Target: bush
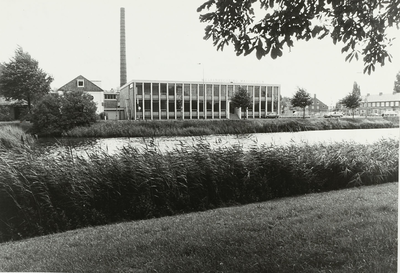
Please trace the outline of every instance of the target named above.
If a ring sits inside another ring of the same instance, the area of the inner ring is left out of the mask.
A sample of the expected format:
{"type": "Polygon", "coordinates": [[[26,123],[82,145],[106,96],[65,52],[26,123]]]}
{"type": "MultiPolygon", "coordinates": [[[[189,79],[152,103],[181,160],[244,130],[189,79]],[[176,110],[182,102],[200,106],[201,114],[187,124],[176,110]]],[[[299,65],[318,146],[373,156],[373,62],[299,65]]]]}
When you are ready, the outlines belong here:
{"type": "Polygon", "coordinates": [[[49,94],[43,97],[34,107],[32,116],[33,124],[33,131],[38,134],[43,135],[60,135],[64,132],[78,126],[87,126],[96,121],[96,106],[93,100],[92,96],[82,91],[72,91],[70,92],[65,92],[63,96],[56,94],[49,94]]]}
{"type": "Polygon", "coordinates": [[[12,118],[11,108],[8,106],[0,105],[0,121],[10,121],[14,118],[12,118]]]}
{"type": "Polygon", "coordinates": [[[398,179],[398,141],[384,140],[370,145],[344,143],[273,147],[275,146],[254,147],[247,152],[238,145],[226,148],[212,149],[209,144],[201,141],[193,146],[182,146],[171,152],[161,153],[157,147],[150,145],[144,153],[134,147],[128,146],[115,155],[109,155],[105,153],[89,153],[84,156],[76,156],[68,149],[57,156],[44,156],[34,150],[3,151],[0,160],[0,241],[24,238],[88,226],[123,221],[149,218],[207,209],[230,205],[264,201],[280,197],[395,181],[398,179]]]}

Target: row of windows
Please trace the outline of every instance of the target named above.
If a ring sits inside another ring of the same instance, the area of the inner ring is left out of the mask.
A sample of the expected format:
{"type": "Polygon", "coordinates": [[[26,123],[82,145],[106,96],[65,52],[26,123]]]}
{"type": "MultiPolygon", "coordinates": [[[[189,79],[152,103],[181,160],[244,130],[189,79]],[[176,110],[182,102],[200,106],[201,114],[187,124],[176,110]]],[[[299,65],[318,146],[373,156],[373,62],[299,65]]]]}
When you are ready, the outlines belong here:
{"type": "Polygon", "coordinates": [[[115,94],[104,94],[104,99],[116,100],[115,99],[117,98],[117,95],[115,94]]]}
{"type": "Polygon", "coordinates": [[[388,102],[371,102],[367,103],[367,102],[362,103],[361,107],[382,107],[395,106],[399,106],[399,101],[393,102],[395,101],[392,101],[388,102]]]}
{"type": "MultiPolygon", "coordinates": [[[[193,111],[204,111],[204,102],[199,101],[195,100],[189,101],[185,101],[183,104],[180,102],[175,103],[175,101],[171,101],[167,103],[168,102],[164,100],[160,101],[162,102],[156,101],[151,102],[150,100],[144,100],[144,110],[143,107],[143,102],[139,100],[138,107],[137,111],[151,111],[151,105],[153,112],[157,112],[159,109],[172,112],[176,110],[183,108],[184,112],[190,112],[190,108],[193,111]]],[[[221,101],[221,103],[217,102],[213,104],[207,100],[206,107],[208,111],[212,111],[212,107],[214,112],[222,111],[226,111],[226,101],[221,101]]],[[[260,107],[263,112],[267,109],[272,109],[272,102],[263,102],[254,104],[254,110],[256,111],[260,109],[260,107]]],[[[274,109],[277,109],[277,102],[274,102],[274,109]]],[[[253,108],[248,111],[252,112],[253,108]]]]}
{"type": "MultiPolygon", "coordinates": [[[[279,88],[276,86],[249,86],[229,85],[207,84],[196,84],[154,83],[137,83],[135,84],[137,95],[149,94],[158,95],[167,95],[175,96],[175,92],[178,97],[182,96],[182,93],[185,96],[197,96],[198,93],[200,96],[204,96],[204,89],[206,92],[206,96],[219,96],[224,97],[227,95],[232,98],[234,92],[238,90],[241,87],[246,89],[249,93],[255,97],[273,97],[271,96],[277,97],[279,93],[279,88]]],[[[133,84],[131,84],[129,89],[133,89],[133,84]]]]}

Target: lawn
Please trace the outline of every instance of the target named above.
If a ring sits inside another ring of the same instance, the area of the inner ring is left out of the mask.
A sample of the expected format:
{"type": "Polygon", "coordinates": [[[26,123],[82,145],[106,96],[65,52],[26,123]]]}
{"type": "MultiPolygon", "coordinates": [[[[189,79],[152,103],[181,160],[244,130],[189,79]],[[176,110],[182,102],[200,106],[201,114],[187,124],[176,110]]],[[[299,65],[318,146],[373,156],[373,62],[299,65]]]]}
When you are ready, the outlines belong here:
{"type": "Polygon", "coordinates": [[[397,229],[398,183],[387,184],[285,198],[259,203],[235,207],[223,208],[202,212],[88,228],[20,241],[0,244],[0,271],[129,272],[379,272],[397,272],[397,229]]]}

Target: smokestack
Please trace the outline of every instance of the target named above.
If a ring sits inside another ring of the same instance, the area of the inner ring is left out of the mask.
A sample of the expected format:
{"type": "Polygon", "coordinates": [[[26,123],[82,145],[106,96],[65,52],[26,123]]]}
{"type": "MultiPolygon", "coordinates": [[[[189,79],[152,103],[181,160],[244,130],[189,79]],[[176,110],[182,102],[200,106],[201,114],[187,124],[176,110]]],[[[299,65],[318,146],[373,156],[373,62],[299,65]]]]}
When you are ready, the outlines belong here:
{"type": "Polygon", "coordinates": [[[126,52],[125,33],[125,9],[121,7],[120,12],[120,86],[123,86],[127,81],[127,77],[126,58],[126,52]]]}

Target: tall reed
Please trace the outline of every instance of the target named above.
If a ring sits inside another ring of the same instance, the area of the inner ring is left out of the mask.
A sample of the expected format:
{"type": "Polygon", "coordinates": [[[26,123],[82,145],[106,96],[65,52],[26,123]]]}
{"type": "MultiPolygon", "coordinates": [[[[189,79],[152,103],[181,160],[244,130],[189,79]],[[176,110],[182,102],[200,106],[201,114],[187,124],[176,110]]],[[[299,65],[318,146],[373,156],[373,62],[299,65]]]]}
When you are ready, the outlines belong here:
{"type": "Polygon", "coordinates": [[[34,142],[35,140],[33,136],[29,134],[26,134],[24,130],[21,128],[16,126],[10,125],[3,125],[5,126],[0,126],[0,149],[4,149],[19,148],[31,146],[34,142]]]}
{"type": "Polygon", "coordinates": [[[330,144],[252,147],[248,152],[238,145],[213,150],[208,142],[200,141],[191,147],[184,144],[172,151],[161,153],[157,147],[150,144],[144,152],[132,146],[126,146],[113,156],[103,152],[88,153],[84,156],[79,156],[67,149],[56,157],[44,156],[28,150],[4,152],[0,160],[0,241],[13,240],[88,226],[129,220],[142,219],[202,210],[224,206],[269,200],[275,198],[338,189],[346,187],[369,185],[398,180],[398,141],[383,140],[371,145],[364,145],[346,142],[330,144]]]}
{"type": "Polygon", "coordinates": [[[338,119],[289,119],[284,118],[275,120],[258,119],[250,120],[169,120],[137,121],[120,121],[98,122],[89,127],[77,127],[65,133],[64,136],[73,137],[144,137],[167,136],[193,136],[217,134],[243,134],[256,133],[279,132],[291,132],[317,130],[342,129],[361,129],[398,127],[400,125],[384,119],[352,119],[348,118],[338,119]]]}

